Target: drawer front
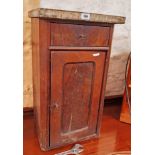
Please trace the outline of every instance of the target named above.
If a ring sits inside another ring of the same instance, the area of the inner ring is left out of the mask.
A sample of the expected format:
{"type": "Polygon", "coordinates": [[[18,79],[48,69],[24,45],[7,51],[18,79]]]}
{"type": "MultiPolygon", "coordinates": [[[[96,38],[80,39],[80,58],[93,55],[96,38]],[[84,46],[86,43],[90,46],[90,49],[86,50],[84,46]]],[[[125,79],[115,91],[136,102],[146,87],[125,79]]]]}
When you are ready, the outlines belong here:
{"type": "Polygon", "coordinates": [[[107,46],[109,45],[109,41],[110,27],[96,26],[84,25],[66,24],[55,23],[51,23],[51,45],[56,46],[79,46],[83,47],[92,46],[107,46]]]}

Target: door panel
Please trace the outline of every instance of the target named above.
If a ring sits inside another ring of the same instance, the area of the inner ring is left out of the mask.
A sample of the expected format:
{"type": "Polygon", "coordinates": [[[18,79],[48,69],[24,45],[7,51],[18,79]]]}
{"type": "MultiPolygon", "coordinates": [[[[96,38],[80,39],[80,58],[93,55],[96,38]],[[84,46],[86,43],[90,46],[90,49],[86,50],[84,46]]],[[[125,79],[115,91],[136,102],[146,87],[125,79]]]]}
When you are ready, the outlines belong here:
{"type": "Polygon", "coordinates": [[[102,86],[102,79],[104,66],[105,56],[105,52],[85,51],[76,52],[72,51],[68,52],[58,51],[54,52],[54,50],[51,54],[51,102],[50,125],[50,142],[51,148],[65,143],[69,143],[77,141],[85,137],[94,135],[96,132],[97,120],[99,107],[101,86],[102,86]]]}
{"type": "Polygon", "coordinates": [[[77,130],[88,126],[88,116],[90,109],[90,102],[92,89],[93,77],[94,67],[94,63],[92,62],[82,62],[77,63],[69,63],[64,65],[63,76],[63,94],[62,113],[62,125],[61,123],[62,132],[65,133],[77,130]],[[80,118],[79,116],[79,112],[81,116],[80,118]]]}

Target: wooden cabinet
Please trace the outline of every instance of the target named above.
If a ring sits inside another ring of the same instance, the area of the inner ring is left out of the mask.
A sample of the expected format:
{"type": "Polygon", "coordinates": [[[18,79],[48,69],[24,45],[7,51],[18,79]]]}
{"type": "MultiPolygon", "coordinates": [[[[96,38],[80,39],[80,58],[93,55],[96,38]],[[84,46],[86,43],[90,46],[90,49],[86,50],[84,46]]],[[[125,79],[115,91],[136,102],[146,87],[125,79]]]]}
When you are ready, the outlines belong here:
{"type": "MultiPolygon", "coordinates": [[[[34,106],[36,127],[40,144],[42,150],[47,150],[65,145],[92,138],[98,137],[100,132],[100,127],[103,108],[104,95],[106,83],[109,60],[113,29],[114,23],[124,23],[124,18],[109,16],[111,23],[100,21],[102,22],[93,22],[93,19],[88,21],[77,19],[76,15],[82,13],[72,12],[72,18],[66,11],[48,10],[48,14],[46,9],[40,9],[38,10],[34,10],[30,12],[30,16],[32,19],[32,43],[33,73],[34,106]],[[67,15],[68,19],[64,19],[67,15]],[[53,13],[57,12],[57,14],[53,13]]],[[[96,15],[97,18],[103,16],[99,15],[96,15]]]]}

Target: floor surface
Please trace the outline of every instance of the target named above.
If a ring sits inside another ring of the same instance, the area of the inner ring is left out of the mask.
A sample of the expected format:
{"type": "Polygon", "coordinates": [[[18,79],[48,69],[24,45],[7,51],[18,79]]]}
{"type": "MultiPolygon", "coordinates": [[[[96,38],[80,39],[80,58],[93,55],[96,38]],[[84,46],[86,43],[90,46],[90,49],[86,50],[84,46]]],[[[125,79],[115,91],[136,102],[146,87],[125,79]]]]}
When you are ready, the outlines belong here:
{"type": "MultiPolygon", "coordinates": [[[[130,129],[130,125],[119,121],[119,117],[121,104],[115,104],[117,103],[111,104],[110,103],[107,105],[105,105],[102,122],[101,133],[100,138],[98,139],[89,140],[81,143],[84,147],[84,152],[79,155],[106,155],[112,152],[119,151],[127,151],[131,150],[131,137],[130,139],[131,134],[130,129]]],[[[39,145],[35,131],[34,124],[34,118],[32,114],[26,114],[28,115],[24,115],[23,136],[23,143],[24,147],[23,154],[26,155],[52,155],[69,149],[73,146],[71,145],[64,147],[45,152],[41,151],[39,145]]]]}

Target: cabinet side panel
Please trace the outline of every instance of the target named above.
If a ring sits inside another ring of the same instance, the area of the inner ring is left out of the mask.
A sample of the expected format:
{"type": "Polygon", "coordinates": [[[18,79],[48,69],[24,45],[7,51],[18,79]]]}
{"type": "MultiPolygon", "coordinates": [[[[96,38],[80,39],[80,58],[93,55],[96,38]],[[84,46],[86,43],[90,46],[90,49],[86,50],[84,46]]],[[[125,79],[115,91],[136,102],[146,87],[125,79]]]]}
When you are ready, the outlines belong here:
{"type": "Polygon", "coordinates": [[[48,21],[39,19],[40,18],[32,18],[32,51],[33,71],[33,79],[34,99],[34,107],[36,124],[37,132],[41,149],[44,150],[48,150],[49,146],[49,113],[48,108],[50,96],[49,75],[50,77],[50,53],[48,50],[48,48],[50,44],[50,27],[48,21]]]}
{"type": "Polygon", "coordinates": [[[39,69],[40,64],[39,49],[39,19],[35,18],[33,18],[32,21],[32,59],[33,81],[33,102],[34,110],[35,122],[38,135],[39,140],[41,136],[40,135],[40,126],[41,128],[40,123],[40,67],[39,69]]]}
{"type": "Polygon", "coordinates": [[[62,133],[68,133],[72,131],[88,127],[88,119],[90,110],[91,94],[93,78],[94,65],[93,62],[88,62],[82,63],[78,62],[80,63],[69,63],[64,65],[63,74],[63,96],[62,115],[62,133]]]}
{"type": "Polygon", "coordinates": [[[40,19],[39,20],[39,48],[40,66],[40,114],[41,136],[40,145],[43,150],[47,150],[49,147],[49,111],[50,93],[50,52],[48,49],[50,45],[50,23],[48,20],[40,19]]]}
{"type": "Polygon", "coordinates": [[[107,49],[105,61],[104,64],[104,66],[103,71],[104,69],[103,76],[102,87],[100,99],[100,104],[98,118],[97,130],[97,134],[99,137],[101,125],[102,119],[103,108],[104,104],[104,100],[106,87],[107,79],[109,64],[110,56],[111,52],[112,40],[114,27],[113,23],[110,27],[109,37],[110,35],[109,42],[109,46],[110,44],[109,48],[110,47],[108,51],[107,49]]]}

